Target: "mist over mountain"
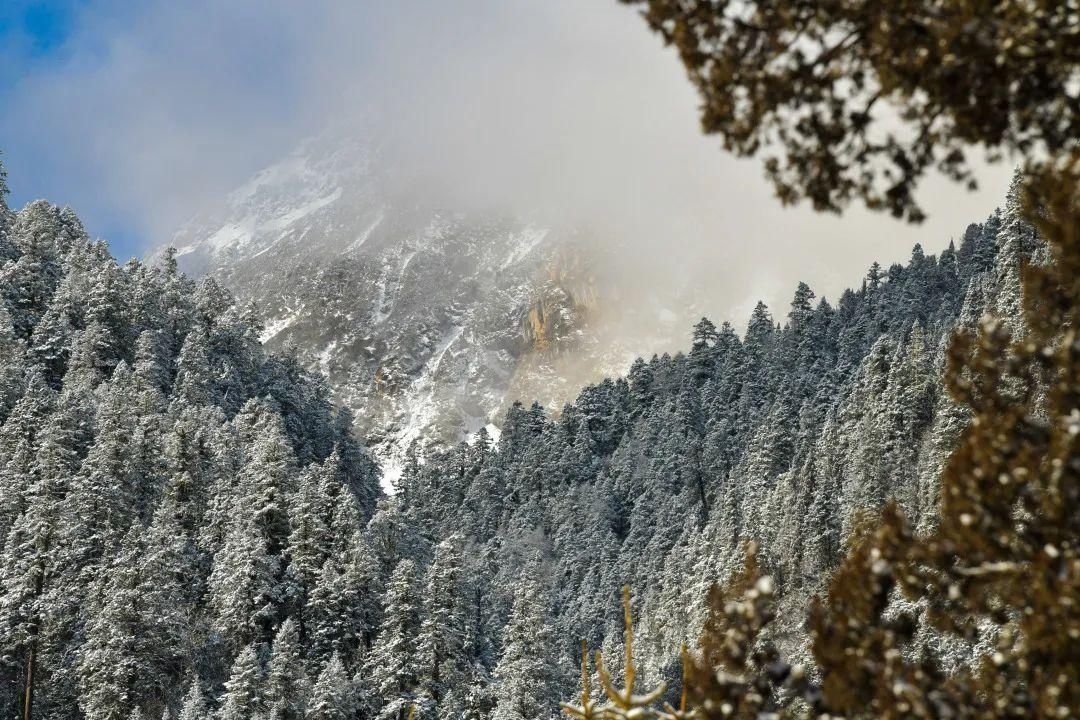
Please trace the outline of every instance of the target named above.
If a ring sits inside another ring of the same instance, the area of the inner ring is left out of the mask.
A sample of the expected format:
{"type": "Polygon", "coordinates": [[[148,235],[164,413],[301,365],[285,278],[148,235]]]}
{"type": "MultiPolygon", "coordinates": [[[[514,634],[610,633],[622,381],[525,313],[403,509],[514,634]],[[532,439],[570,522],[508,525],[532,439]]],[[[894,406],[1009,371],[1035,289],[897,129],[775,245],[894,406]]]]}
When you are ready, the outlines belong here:
{"type": "MultiPolygon", "coordinates": [[[[354,436],[351,412],[333,407],[323,362],[334,382],[335,361],[361,374],[388,338],[379,366],[394,358],[409,387],[438,388],[446,361],[464,386],[497,388],[473,369],[518,366],[560,347],[601,347],[571,311],[597,302],[574,261],[562,261],[574,240],[536,227],[382,203],[352,205],[353,215],[329,212],[347,192],[331,181],[336,153],[319,160],[302,154],[262,175],[230,199],[244,214],[211,221],[213,242],[180,244],[181,258],[279,301],[268,322],[209,275],[198,283],[179,272],[171,251],[157,265],[115,262],[104,243],[90,240],[74,212],[41,201],[14,212],[0,205],[0,704],[12,717],[31,691],[37,714],[64,720],[122,720],[130,717],[399,719],[411,707],[428,716],[498,720],[528,706],[530,717],[549,717],[577,685],[580,639],[617,658],[623,630],[617,599],[620,586],[633,586],[641,679],[679,689],[678,650],[705,622],[704,588],[738,569],[745,541],[754,540],[781,593],[769,639],[799,658],[807,640],[801,613],[832,571],[862,514],[894,497],[918,528],[934,527],[941,468],[969,417],[943,390],[940,378],[947,336],[990,312],[1022,335],[1020,267],[1045,261],[1044,248],[1021,214],[1016,186],[996,212],[938,255],[915,246],[907,264],[875,265],[832,305],[801,283],[786,310],[755,306],[745,331],[700,319],[686,351],[634,361],[627,373],[586,386],[556,415],[537,404],[509,406],[497,437],[482,427],[470,441],[401,450],[393,497],[379,492],[379,472],[354,436]],[[289,351],[276,356],[259,339],[292,332],[318,359],[310,371],[289,351]],[[303,264],[301,236],[333,231],[339,251],[303,264]],[[302,292],[286,293],[273,262],[297,261],[302,292]],[[461,284],[427,284],[453,270],[461,284]],[[350,354],[326,352],[341,338],[350,354]],[[386,327],[380,338],[349,334],[386,327]],[[403,231],[380,235],[384,222],[403,231]]],[[[930,630],[912,639],[914,651],[946,668],[971,661],[981,639],[946,642],[930,630]]]]}
{"type": "Polygon", "coordinates": [[[743,296],[759,281],[753,273],[740,276],[731,270],[762,248],[685,239],[687,217],[671,216],[665,222],[655,208],[616,212],[611,196],[569,201],[550,190],[551,177],[533,185],[533,204],[517,179],[498,192],[490,184],[510,165],[479,156],[471,162],[455,149],[445,158],[426,142],[402,149],[402,133],[390,131],[374,116],[361,123],[342,122],[304,141],[292,152],[189,220],[171,239],[181,270],[215,278],[245,302],[252,301],[266,324],[262,338],[272,350],[295,352],[307,368],[326,375],[337,399],[353,411],[361,437],[384,466],[387,488],[399,477],[408,447],[457,442],[485,426],[495,432],[511,402],[537,402],[557,413],[582,385],[625,373],[635,357],[679,351],[688,338],[687,330],[701,315],[730,312],[736,328],[746,322],[754,305],[743,296]],[[481,177],[463,177],[457,187],[450,169],[457,162],[459,174],[473,168],[481,177]]]}
{"type": "Polygon", "coordinates": [[[446,196],[403,184],[377,144],[326,133],[305,142],[285,159],[254,176],[223,202],[188,222],[172,239],[178,265],[187,272],[213,277],[256,307],[266,322],[262,338],[269,348],[298,353],[308,367],[327,376],[338,399],[352,409],[362,435],[385,464],[388,481],[398,476],[405,451],[411,444],[452,443],[484,427],[496,427],[509,404],[518,399],[560,409],[583,384],[625,372],[636,356],[677,349],[693,319],[703,313],[703,293],[683,284],[674,268],[645,267],[633,250],[583,227],[556,226],[540,211],[529,216],[465,204],[460,208],[444,205],[446,196]]]}

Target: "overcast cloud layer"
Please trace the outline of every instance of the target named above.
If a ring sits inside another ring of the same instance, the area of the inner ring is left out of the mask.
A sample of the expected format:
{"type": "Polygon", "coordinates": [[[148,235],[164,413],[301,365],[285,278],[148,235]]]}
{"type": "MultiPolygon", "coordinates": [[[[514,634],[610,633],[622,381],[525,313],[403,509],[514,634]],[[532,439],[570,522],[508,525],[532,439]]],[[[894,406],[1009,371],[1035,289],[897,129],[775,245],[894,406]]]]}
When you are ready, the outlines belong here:
{"type": "Polygon", "coordinates": [[[632,11],[613,0],[234,0],[138,1],[105,0],[85,5],[59,59],[26,67],[1,99],[0,140],[16,201],[40,195],[74,206],[94,233],[119,234],[118,254],[141,253],[165,242],[181,222],[293,148],[301,138],[327,127],[373,129],[403,179],[451,204],[505,208],[591,229],[658,273],[658,281],[704,283],[710,290],[711,315],[741,323],[757,297],[783,309],[798,279],[831,298],[856,281],[872,261],[904,261],[916,241],[934,253],[1001,202],[1011,169],[1000,166],[982,172],[983,190],[973,194],[932,178],[921,192],[931,220],[916,228],[855,209],[842,218],[816,215],[806,208],[783,210],[773,198],[757,161],[735,161],[697,131],[696,98],[677,61],[632,11]]]}

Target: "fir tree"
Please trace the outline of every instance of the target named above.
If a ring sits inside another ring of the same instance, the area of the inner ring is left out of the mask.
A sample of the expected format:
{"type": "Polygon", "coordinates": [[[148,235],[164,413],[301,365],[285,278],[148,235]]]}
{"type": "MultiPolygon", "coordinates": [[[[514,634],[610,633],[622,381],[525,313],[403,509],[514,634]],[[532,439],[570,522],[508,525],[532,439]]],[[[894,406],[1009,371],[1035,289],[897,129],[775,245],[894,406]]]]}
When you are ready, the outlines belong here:
{"type": "Polygon", "coordinates": [[[197,679],[193,679],[187,694],[185,696],[178,720],[209,720],[211,714],[207,707],[204,695],[200,687],[197,679]]]}
{"type": "Polygon", "coordinates": [[[291,618],[284,621],[279,629],[274,641],[267,672],[264,693],[266,705],[269,709],[269,720],[302,720],[305,716],[305,702],[310,688],[302,657],[299,633],[296,625],[291,618]]]}
{"type": "Polygon", "coordinates": [[[326,664],[313,688],[312,697],[308,711],[305,717],[309,720],[350,720],[353,716],[352,687],[341,660],[335,652],[326,664]]]}
{"type": "Polygon", "coordinates": [[[459,538],[452,537],[440,544],[436,550],[434,562],[428,572],[425,596],[425,612],[417,643],[417,654],[420,667],[420,684],[439,709],[439,717],[458,717],[461,707],[454,707],[460,700],[458,693],[469,683],[469,660],[465,652],[469,643],[465,601],[465,589],[459,538]]]}
{"type": "Polygon", "coordinates": [[[556,702],[555,691],[555,680],[549,660],[553,638],[547,615],[547,608],[539,574],[540,566],[537,558],[525,567],[514,596],[513,610],[503,634],[503,650],[494,673],[497,700],[492,715],[493,720],[524,720],[553,716],[556,702]]]}
{"type": "Polygon", "coordinates": [[[225,684],[226,690],[220,710],[217,716],[218,720],[250,720],[262,707],[263,672],[255,645],[248,645],[240,651],[233,663],[229,679],[225,684]]]}
{"type": "Polygon", "coordinates": [[[414,562],[407,558],[400,561],[389,580],[385,597],[382,624],[366,663],[374,690],[382,701],[379,717],[388,720],[404,720],[409,704],[413,701],[419,680],[420,669],[416,654],[416,642],[419,635],[421,619],[418,580],[414,562]]]}

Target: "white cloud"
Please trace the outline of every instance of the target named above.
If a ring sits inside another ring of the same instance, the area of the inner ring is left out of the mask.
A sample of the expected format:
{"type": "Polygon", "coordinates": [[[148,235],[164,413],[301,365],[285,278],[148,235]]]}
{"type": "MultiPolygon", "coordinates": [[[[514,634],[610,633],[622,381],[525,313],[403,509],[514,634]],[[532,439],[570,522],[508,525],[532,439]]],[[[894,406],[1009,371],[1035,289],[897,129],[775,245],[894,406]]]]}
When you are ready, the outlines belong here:
{"type": "Polygon", "coordinates": [[[689,277],[706,289],[718,319],[760,294],[781,307],[799,278],[830,297],[856,280],[872,260],[903,260],[917,240],[933,253],[999,202],[1010,170],[1002,166],[984,173],[985,191],[971,195],[942,181],[930,181],[923,194],[932,219],[917,229],[857,209],[841,218],[779,208],[754,161],[735,161],[697,131],[696,99],[676,59],[629,9],[613,0],[312,0],[208,0],[129,2],[113,0],[81,16],[63,61],[27,73],[6,98],[0,131],[13,184],[73,205],[95,227],[133,227],[144,239],[142,250],[156,245],[195,210],[287,152],[302,137],[330,123],[349,128],[357,117],[374,118],[381,141],[401,169],[402,182],[446,197],[447,202],[506,206],[580,225],[625,248],[629,264],[675,284],[689,277]]]}

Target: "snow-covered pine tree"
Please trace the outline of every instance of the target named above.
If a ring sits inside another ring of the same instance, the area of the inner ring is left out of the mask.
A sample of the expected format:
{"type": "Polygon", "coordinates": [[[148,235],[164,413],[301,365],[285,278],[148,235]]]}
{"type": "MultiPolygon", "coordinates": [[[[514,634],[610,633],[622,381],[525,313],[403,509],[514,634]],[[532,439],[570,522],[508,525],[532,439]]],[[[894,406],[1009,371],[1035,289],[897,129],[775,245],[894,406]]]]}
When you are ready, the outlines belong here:
{"type": "Polygon", "coordinates": [[[353,688],[340,657],[334,652],[321,671],[312,691],[311,698],[305,720],[351,720],[354,716],[353,688]]]}
{"type": "Polygon", "coordinates": [[[197,678],[192,680],[188,692],[184,697],[180,712],[177,720],[209,720],[212,716],[207,706],[204,695],[197,678]]]}
{"type": "Polygon", "coordinates": [[[453,536],[440,543],[436,550],[434,560],[427,573],[427,586],[424,594],[425,610],[416,646],[420,675],[421,692],[427,696],[435,706],[439,720],[459,717],[463,709],[464,689],[470,685],[472,664],[467,654],[470,643],[466,601],[467,588],[464,583],[463,561],[459,538],[453,536]]]}
{"type": "Polygon", "coordinates": [[[250,720],[263,708],[264,673],[257,649],[254,644],[249,644],[241,650],[234,660],[228,681],[225,684],[225,693],[216,720],[250,720]]]}
{"type": "Polygon", "coordinates": [[[496,701],[492,714],[493,720],[528,720],[550,718],[556,716],[558,699],[557,677],[551,661],[554,639],[548,616],[544,579],[540,577],[541,565],[539,558],[534,558],[523,568],[521,577],[514,591],[513,611],[503,632],[502,651],[494,672],[496,701]]]}
{"type": "Polygon", "coordinates": [[[305,716],[306,701],[310,690],[310,684],[303,660],[302,649],[297,624],[289,617],[281,625],[274,640],[267,670],[264,693],[265,704],[268,709],[267,720],[302,720],[305,716]]]}
{"type": "Polygon", "coordinates": [[[415,700],[421,668],[416,653],[421,624],[421,601],[418,574],[413,560],[406,558],[400,561],[391,576],[385,593],[383,617],[380,629],[365,663],[373,688],[379,699],[378,717],[384,720],[405,720],[410,706],[415,700]]]}

